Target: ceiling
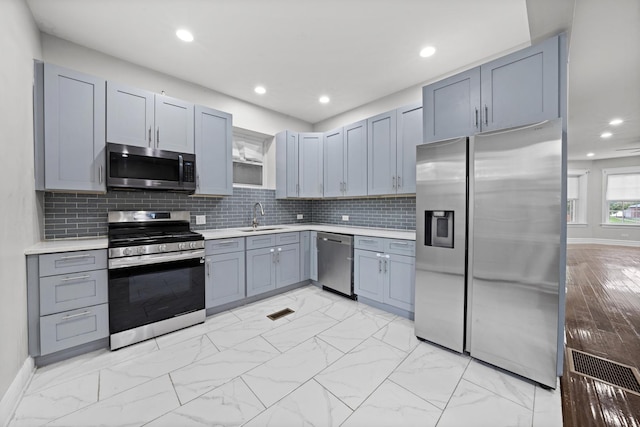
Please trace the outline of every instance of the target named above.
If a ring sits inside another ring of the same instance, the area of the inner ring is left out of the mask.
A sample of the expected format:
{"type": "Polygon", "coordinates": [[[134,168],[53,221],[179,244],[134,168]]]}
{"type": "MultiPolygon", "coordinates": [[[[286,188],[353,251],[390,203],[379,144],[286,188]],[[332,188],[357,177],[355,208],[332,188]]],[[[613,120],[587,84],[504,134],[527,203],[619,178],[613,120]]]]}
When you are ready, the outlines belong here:
{"type": "Polygon", "coordinates": [[[548,36],[570,29],[569,108],[569,159],[584,159],[587,152],[596,152],[595,158],[640,154],[630,150],[614,151],[620,148],[640,147],[640,3],[636,0],[616,0],[614,8],[600,0],[234,0],[27,0],[39,28],[46,33],[288,115],[313,124],[390,94],[443,76],[526,46],[548,36]],[[605,141],[599,137],[613,117],[625,118],[625,123],[612,130],[614,136],[605,141]],[[196,39],[186,44],[175,37],[175,30],[182,27],[191,29],[196,39]],[[436,55],[422,59],[417,53],[426,45],[437,47],[436,55]],[[264,85],[268,93],[259,96],[253,90],[256,85],[264,85]],[[330,96],[330,104],[320,104],[317,99],[322,95],[330,96]]]}

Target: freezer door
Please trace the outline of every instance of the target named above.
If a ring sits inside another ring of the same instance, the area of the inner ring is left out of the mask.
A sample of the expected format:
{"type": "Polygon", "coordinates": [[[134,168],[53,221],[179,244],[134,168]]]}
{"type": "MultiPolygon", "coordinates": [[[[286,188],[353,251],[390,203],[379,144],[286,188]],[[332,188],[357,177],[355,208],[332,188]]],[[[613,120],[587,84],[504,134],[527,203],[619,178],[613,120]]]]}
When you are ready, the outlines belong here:
{"type": "Polygon", "coordinates": [[[551,387],[556,387],[556,364],[558,347],[559,264],[561,245],[561,224],[565,219],[561,211],[562,171],[562,128],[559,119],[510,130],[477,135],[474,140],[474,191],[471,289],[472,293],[471,356],[551,387]]]}
{"type": "Polygon", "coordinates": [[[466,218],[467,137],[417,146],[416,187],[416,261],[415,294],[415,330],[416,336],[459,352],[463,352],[465,317],[465,282],[466,218]]]}

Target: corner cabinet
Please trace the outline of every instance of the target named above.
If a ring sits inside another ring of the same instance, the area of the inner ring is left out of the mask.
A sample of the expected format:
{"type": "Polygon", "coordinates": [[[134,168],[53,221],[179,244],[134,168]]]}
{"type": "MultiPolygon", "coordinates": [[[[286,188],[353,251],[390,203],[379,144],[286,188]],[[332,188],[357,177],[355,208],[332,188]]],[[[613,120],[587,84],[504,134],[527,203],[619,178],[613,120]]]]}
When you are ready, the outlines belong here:
{"type": "Polygon", "coordinates": [[[35,128],[36,190],[54,190],[106,192],[105,173],[105,80],[50,64],[35,63],[34,118],[35,128]]]}
{"type": "Polygon", "coordinates": [[[107,82],[107,129],[106,136],[108,142],[186,153],[194,153],[194,105],[188,102],[136,88],[130,87],[113,82],[107,82]]]}
{"type": "Polygon", "coordinates": [[[549,39],[541,43],[521,50],[472,69],[424,87],[423,92],[424,136],[425,142],[469,135],[485,131],[498,130],[560,117],[560,44],[564,42],[564,36],[560,35],[549,39]]]}
{"type": "Polygon", "coordinates": [[[232,145],[232,116],[227,113],[200,106],[195,106],[195,143],[196,165],[196,195],[231,195],[233,191],[232,145]]]}

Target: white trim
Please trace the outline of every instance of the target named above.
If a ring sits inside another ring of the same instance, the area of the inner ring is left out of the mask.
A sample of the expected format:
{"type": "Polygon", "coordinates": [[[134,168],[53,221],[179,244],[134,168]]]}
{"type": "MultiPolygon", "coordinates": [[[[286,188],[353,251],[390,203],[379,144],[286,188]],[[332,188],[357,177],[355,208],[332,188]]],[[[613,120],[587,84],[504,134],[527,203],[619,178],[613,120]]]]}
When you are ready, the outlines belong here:
{"type": "Polygon", "coordinates": [[[588,226],[588,224],[586,223],[574,222],[576,223],[567,223],[567,226],[570,228],[584,228],[588,226]]]}
{"type": "Polygon", "coordinates": [[[35,371],[34,361],[32,357],[27,357],[21,368],[16,375],[8,389],[0,401],[0,425],[8,425],[23,394],[35,371]]]}
{"type": "Polygon", "coordinates": [[[599,238],[567,238],[567,244],[593,244],[610,245],[621,246],[640,247],[640,241],[624,240],[603,239],[599,238]]]}
{"type": "Polygon", "coordinates": [[[640,227],[640,224],[634,223],[625,224],[623,223],[601,223],[600,226],[604,228],[627,228],[640,227]]]}

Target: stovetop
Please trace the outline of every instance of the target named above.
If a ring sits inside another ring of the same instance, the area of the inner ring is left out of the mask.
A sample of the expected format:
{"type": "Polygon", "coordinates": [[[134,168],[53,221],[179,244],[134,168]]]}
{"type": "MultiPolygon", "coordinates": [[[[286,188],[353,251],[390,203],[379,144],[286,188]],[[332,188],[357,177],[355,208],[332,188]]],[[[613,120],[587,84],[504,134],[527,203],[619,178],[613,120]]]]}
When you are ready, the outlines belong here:
{"type": "Polygon", "coordinates": [[[134,246],[156,244],[161,244],[181,242],[187,242],[200,240],[204,240],[204,236],[198,233],[187,231],[166,230],[166,231],[153,230],[143,231],[145,230],[126,231],[126,229],[118,229],[118,232],[109,232],[109,247],[117,247],[134,246]]]}

